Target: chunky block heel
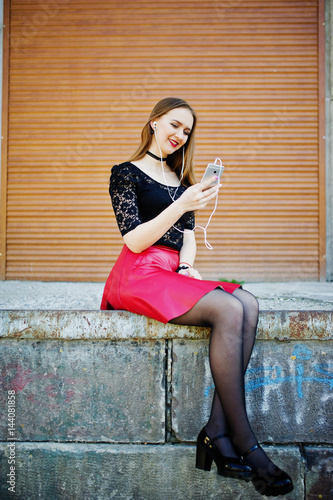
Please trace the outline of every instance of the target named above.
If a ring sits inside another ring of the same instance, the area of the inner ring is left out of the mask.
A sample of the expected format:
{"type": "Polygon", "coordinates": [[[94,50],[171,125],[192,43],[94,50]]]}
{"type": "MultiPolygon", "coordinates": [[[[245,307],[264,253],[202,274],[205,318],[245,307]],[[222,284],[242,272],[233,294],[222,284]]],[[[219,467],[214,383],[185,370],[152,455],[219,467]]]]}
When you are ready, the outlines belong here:
{"type": "Polygon", "coordinates": [[[213,459],[216,464],[218,470],[218,474],[227,477],[249,481],[251,478],[252,469],[248,466],[242,463],[242,460],[234,457],[226,457],[221,454],[213,442],[223,437],[229,436],[226,434],[219,435],[212,439],[209,438],[204,427],[198,437],[196,451],[196,467],[206,471],[210,471],[213,459]]]}
{"type": "Polygon", "coordinates": [[[213,459],[212,458],[201,445],[197,444],[196,451],[196,468],[207,471],[211,470],[212,461],[213,459]]]}

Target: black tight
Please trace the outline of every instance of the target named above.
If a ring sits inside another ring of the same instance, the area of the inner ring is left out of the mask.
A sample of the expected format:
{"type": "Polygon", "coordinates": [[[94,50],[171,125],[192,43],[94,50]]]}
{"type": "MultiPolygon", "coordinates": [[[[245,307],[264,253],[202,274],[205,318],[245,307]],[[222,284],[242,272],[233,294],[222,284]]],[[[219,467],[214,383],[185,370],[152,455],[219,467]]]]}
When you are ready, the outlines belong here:
{"type": "MultiPolygon", "coordinates": [[[[211,370],[215,386],[215,390],[210,418],[206,426],[206,432],[212,438],[221,433],[227,432],[231,434],[231,439],[222,438],[215,443],[225,456],[236,456],[242,453],[258,442],[247,418],[245,399],[244,376],[253,348],[256,332],[258,317],[258,303],[254,296],[248,292],[238,288],[232,295],[217,288],[206,295],[186,313],[172,320],[172,323],[188,325],[205,326],[211,326],[211,333],[209,349],[209,358],[211,370]]],[[[248,464],[257,471],[269,471],[275,467],[261,448],[252,453],[247,460],[248,464]]]]}

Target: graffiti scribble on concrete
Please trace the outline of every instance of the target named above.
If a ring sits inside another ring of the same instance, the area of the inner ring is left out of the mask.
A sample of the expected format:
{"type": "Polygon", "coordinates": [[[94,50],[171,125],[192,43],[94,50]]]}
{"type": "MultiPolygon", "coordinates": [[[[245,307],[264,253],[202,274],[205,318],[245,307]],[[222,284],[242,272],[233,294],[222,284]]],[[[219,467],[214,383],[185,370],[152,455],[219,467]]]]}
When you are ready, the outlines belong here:
{"type": "MultiPolygon", "coordinates": [[[[314,373],[306,376],[304,374],[304,361],[310,360],[312,356],[311,350],[307,347],[303,345],[299,345],[294,348],[292,358],[296,364],[294,372],[287,375],[283,375],[283,371],[281,367],[277,365],[271,366],[263,366],[255,368],[249,368],[246,375],[248,380],[245,385],[245,390],[247,393],[264,386],[269,386],[288,383],[296,384],[297,394],[299,398],[303,398],[303,383],[312,383],[329,384],[331,390],[333,387],[333,372],[330,368],[329,363],[323,363],[317,364],[313,367],[314,373]]],[[[204,392],[206,398],[210,395],[210,391],[214,389],[214,385],[206,388],[204,392]]]]}

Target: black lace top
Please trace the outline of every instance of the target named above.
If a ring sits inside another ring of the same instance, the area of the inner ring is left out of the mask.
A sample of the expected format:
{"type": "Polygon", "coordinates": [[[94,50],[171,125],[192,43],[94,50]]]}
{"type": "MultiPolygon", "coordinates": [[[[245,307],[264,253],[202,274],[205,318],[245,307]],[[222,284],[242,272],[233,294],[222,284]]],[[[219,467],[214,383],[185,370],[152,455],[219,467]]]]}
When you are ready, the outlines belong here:
{"type": "MultiPolygon", "coordinates": [[[[126,162],[112,167],[109,191],[118,226],[120,231],[123,236],[140,224],[148,221],[154,218],[158,215],[173,202],[167,189],[176,200],[187,188],[181,184],[178,188],[167,186],[156,181],[130,162],[126,162]]],[[[180,250],[183,243],[183,233],[174,228],[182,230],[187,229],[193,230],[195,223],[194,212],[187,212],[162,237],[153,245],[161,245],[180,250]]]]}

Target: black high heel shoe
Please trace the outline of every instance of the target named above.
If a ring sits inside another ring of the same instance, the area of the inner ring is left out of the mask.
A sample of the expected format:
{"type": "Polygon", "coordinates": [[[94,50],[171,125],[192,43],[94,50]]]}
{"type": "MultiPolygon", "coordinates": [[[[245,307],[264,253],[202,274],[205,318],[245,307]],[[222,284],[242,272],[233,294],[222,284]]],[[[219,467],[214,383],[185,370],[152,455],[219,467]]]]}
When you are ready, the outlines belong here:
{"type": "MultiPolygon", "coordinates": [[[[270,473],[266,473],[264,476],[260,476],[257,473],[253,472],[251,479],[254,486],[257,491],[261,494],[267,496],[274,496],[285,495],[293,490],[293,485],[292,480],[288,474],[276,466],[270,473]]],[[[256,450],[261,448],[259,444],[253,446],[242,455],[243,460],[251,453],[256,450]]]]}
{"type": "Polygon", "coordinates": [[[218,474],[223,476],[250,481],[251,479],[252,469],[248,466],[242,463],[242,460],[237,458],[223,456],[215,445],[214,442],[223,437],[230,436],[227,434],[221,434],[212,439],[209,438],[204,427],[199,434],[197,441],[196,452],[196,467],[206,471],[210,471],[213,459],[217,466],[218,474]]]}

